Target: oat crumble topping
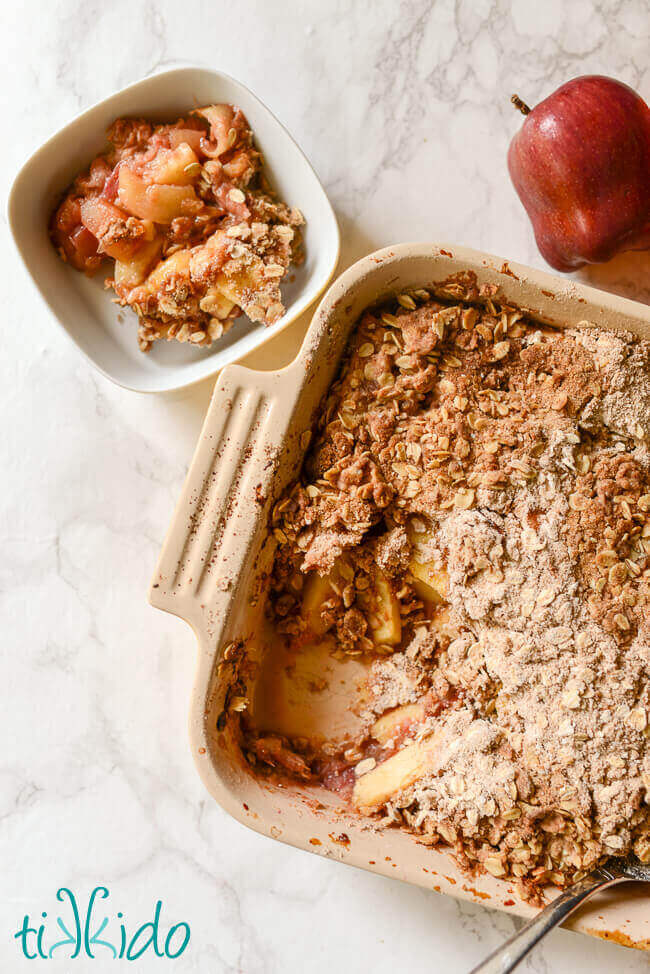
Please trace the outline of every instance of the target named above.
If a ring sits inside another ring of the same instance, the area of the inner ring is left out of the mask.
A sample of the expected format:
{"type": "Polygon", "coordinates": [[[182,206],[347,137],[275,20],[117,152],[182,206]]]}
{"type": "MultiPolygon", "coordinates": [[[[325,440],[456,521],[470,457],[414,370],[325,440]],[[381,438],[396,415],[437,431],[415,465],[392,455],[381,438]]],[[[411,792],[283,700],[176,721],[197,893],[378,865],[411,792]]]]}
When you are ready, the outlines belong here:
{"type": "Polygon", "coordinates": [[[371,660],[365,696],[359,701],[367,732],[340,755],[318,743],[247,731],[249,760],[337,788],[361,814],[417,832],[427,843],[450,844],[464,867],[517,881],[522,895],[537,902],[544,884],[567,885],[605,856],[630,852],[650,863],[650,621],[650,343],[590,327],[562,331],[541,325],[466,274],[440,287],[401,295],[391,306],[366,311],[350,338],[338,379],[330,389],[300,478],[275,507],[272,526],[278,544],[268,609],[275,626],[298,651],[309,639],[331,639],[333,654],[371,660]]]}

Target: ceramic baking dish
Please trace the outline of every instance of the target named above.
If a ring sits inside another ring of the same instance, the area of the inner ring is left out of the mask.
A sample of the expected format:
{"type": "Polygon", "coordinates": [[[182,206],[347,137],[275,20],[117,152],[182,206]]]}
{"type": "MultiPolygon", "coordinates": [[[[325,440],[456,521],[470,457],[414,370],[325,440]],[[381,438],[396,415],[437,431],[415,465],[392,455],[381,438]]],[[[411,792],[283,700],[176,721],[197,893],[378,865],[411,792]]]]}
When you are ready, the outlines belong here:
{"type": "Polygon", "coordinates": [[[215,373],[273,337],[306,310],[322,293],[334,273],[339,253],[339,233],[336,218],[318,177],[297,144],[266,106],[243,84],[218,71],[185,66],[162,72],[129,86],[83,112],[51,138],[27,160],[15,180],[9,197],[8,217],[16,245],[38,290],[64,330],[90,363],[115,383],[138,392],[165,392],[187,386],[215,373]],[[265,170],[281,199],[299,208],[305,217],[305,261],[300,267],[292,268],[282,290],[286,313],[270,328],[241,316],[228,334],[208,348],[194,348],[188,343],[158,341],[146,355],[138,349],[136,318],[130,310],[118,308],[103,283],[108,271],[89,278],[62,263],[47,236],[51,214],[59,198],[76,174],[106,147],[105,130],[116,117],[133,115],[160,121],[171,121],[195,107],[218,102],[236,103],[246,115],[265,161],[265,170]]]}
{"type": "MultiPolygon", "coordinates": [[[[351,267],[332,286],[318,308],[297,359],[278,373],[258,373],[231,365],[219,377],[187,480],[158,564],[150,595],[153,604],[186,620],[195,630],[199,653],[190,719],[191,747],[201,776],[212,796],[239,821],[292,845],[388,876],[521,915],[530,915],[534,910],[519,899],[512,885],[487,875],[468,880],[446,852],[428,848],[396,829],[382,831],[337,809],[337,796],[316,787],[277,787],[254,779],[236,747],[221,716],[235,665],[244,643],[246,655],[257,661],[257,684],[245,688],[254,708],[266,685],[283,691],[264,651],[267,638],[262,617],[264,578],[273,558],[273,540],[268,531],[268,517],[275,500],[298,470],[316,410],[333,377],[350,329],[365,306],[406,289],[426,286],[461,271],[474,271],[480,284],[495,283],[506,299],[529,310],[536,318],[562,326],[587,321],[612,329],[625,329],[650,339],[650,308],[570,281],[467,249],[431,244],[404,244],[376,252],[351,267]]],[[[641,886],[616,887],[594,899],[569,921],[575,929],[650,950],[650,897],[641,886]]],[[[313,731],[316,726],[336,727],[346,712],[345,687],[337,680],[337,690],[320,693],[317,711],[295,684],[288,719],[313,731]]]]}

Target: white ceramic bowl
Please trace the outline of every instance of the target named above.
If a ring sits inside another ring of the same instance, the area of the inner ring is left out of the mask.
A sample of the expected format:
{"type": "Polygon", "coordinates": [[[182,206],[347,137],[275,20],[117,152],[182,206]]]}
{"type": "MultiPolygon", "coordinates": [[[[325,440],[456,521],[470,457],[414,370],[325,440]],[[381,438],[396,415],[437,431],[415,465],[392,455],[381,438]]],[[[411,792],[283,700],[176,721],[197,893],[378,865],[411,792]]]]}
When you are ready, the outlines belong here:
{"type": "Polygon", "coordinates": [[[17,247],[33,280],[53,314],[82,353],[103,374],[121,386],[140,392],[164,392],[183,387],[215,373],[269,339],[298,317],[324,290],[336,267],[339,250],[339,233],[335,215],[315,172],[287,131],[266,107],[247,88],[227,75],[208,69],[187,67],[167,71],[133,84],[82,113],[50,139],[29,158],[14,181],[8,204],[9,222],[17,247]],[[202,349],[174,342],[159,342],[145,355],[138,349],[136,318],[129,309],[121,309],[112,302],[113,292],[104,289],[105,272],[89,279],[62,262],[48,238],[48,223],[61,192],[106,144],[105,131],[115,117],[134,115],[168,122],[197,106],[223,101],[239,105],[247,117],[263,155],[271,183],[284,201],[299,208],[305,216],[305,263],[293,269],[282,289],[286,314],[270,328],[241,317],[229,333],[211,347],[202,349]]]}

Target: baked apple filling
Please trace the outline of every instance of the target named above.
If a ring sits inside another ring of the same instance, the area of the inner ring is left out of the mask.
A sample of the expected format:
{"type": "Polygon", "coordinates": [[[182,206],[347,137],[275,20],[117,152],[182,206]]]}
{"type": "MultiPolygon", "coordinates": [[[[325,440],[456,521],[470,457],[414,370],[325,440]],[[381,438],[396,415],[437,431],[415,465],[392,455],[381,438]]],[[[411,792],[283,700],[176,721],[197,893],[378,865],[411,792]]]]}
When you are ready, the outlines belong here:
{"type": "Polygon", "coordinates": [[[109,149],[76,178],[52,217],[51,236],[62,258],[78,270],[93,275],[108,258],[114,260],[113,275],[105,283],[115,291],[118,303],[134,310],[139,318],[138,341],[143,352],[162,337],[206,347],[223,334],[243,311],[251,321],[273,324],[285,313],[279,285],[291,264],[301,262],[301,213],[274,198],[261,170],[261,156],[254,146],[253,135],[242,112],[234,106],[222,104],[204,107],[169,125],[156,125],[140,119],[117,119],[108,130],[109,149]]]}
{"type": "MultiPolygon", "coordinates": [[[[236,698],[244,751],[259,774],[288,774],[337,791],[348,808],[382,826],[413,830],[425,843],[449,845],[465,869],[517,881],[523,896],[538,901],[544,884],[565,885],[609,855],[629,852],[650,862],[650,616],[650,343],[588,326],[563,331],[539,324],[469,276],[459,276],[439,288],[404,293],[392,305],[366,311],[353,332],[337,380],[328,393],[299,479],[275,505],[272,528],[277,544],[266,615],[293,664],[319,646],[335,666],[357,661],[361,675],[349,706],[355,713],[356,731],[341,738],[284,732],[268,723],[259,727],[245,696],[236,698]]],[[[332,677],[310,683],[311,699],[337,691],[337,680],[332,677]]]]}

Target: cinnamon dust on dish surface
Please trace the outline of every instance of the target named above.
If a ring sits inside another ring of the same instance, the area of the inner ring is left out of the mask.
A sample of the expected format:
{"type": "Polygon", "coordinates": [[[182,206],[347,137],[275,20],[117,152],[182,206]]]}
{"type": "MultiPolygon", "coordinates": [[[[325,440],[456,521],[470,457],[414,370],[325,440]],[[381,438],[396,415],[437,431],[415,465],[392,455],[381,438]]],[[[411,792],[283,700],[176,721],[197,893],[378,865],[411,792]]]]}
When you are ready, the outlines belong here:
{"type": "Polygon", "coordinates": [[[337,380],[328,393],[300,478],[274,508],[273,529],[278,545],[268,609],[277,630],[298,648],[310,633],[305,611],[307,585],[316,573],[330,580],[318,621],[337,654],[373,660],[361,707],[368,732],[339,754],[326,744],[258,735],[249,727],[248,745],[252,762],[292,770],[287,752],[300,759],[300,776],[321,780],[335,761],[343,793],[355,804],[355,784],[406,745],[434,740],[424,771],[375,807],[361,809],[378,823],[414,830],[427,842],[451,845],[464,868],[514,880],[524,896],[537,901],[544,884],[566,885],[608,855],[633,853],[650,862],[650,688],[650,621],[650,343],[587,325],[563,331],[538,324],[519,309],[502,303],[494,286],[480,288],[466,275],[429,291],[408,292],[390,305],[365,312],[352,334],[337,380]],[[386,583],[398,607],[398,638],[382,644],[380,578],[386,583]],[[414,559],[446,579],[435,605],[422,598],[411,570],[414,559]],[[399,707],[410,707],[391,740],[373,740],[375,720],[399,707]]]}

